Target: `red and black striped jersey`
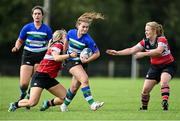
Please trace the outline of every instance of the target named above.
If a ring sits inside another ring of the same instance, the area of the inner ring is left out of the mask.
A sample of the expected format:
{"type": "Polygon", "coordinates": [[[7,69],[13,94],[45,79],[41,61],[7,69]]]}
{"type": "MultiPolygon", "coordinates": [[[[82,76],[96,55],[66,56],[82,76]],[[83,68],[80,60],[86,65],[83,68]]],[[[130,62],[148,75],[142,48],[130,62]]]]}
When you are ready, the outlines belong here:
{"type": "Polygon", "coordinates": [[[151,64],[166,64],[170,63],[174,61],[174,59],[171,53],[169,45],[167,39],[163,36],[159,36],[161,37],[157,37],[155,43],[149,43],[151,42],[147,39],[144,39],[139,42],[138,45],[140,47],[145,49],[145,51],[149,51],[149,50],[157,48],[158,46],[162,46],[164,49],[164,50],[161,55],[162,56],[152,57],[151,58],[151,64]]]}
{"type": "Polygon", "coordinates": [[[63,49],[63,44],[61,43],[56,43],[52,45],[47,51],[43,59],[40,63],[36,71],[46,73],[48,73],[51,78],[53,78],[57,77],[59,71],[62,67],[62,63],[63,62],[59,61],[60,62],[54,61],[54,59],[51,53],[53,52],[51,51],[55,51],[59,53],[60,54],[62,53],[63,49]]]}

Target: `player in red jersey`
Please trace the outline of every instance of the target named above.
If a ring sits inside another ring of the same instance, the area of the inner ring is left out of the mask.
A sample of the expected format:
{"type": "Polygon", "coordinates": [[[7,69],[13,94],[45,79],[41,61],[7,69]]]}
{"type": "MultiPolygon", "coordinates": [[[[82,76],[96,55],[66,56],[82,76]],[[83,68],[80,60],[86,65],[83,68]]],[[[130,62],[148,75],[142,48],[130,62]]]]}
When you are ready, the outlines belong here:
{"type": "MultiPolygon", "coordinates": [[[[62,61],[68,58],[76,57],[77,55],[78,54],[74,52],[70,54],[64,54],[63,56],[63,43],[66,38],[66,31],[64,30],[58,30],[54,32],[53,37],[49,44],[49,47],[43,59],[37,69],[32,78],[31,85],[30,98],[28,99],[23,99],[17,102],[13,103],[11,103],[8,111],[14,111],[18,108],[23,107],[32,107],[36,105],[39,101],[41,94],[44,88],[54,95],[59,98],[58,101],[58,105],[60,101],[62,104],[66,95],[66,89],[54,78],[57,77],[59,70],[61,70],[62,61]]],[[[53,106],[54,105],[56,104],[56,100],[52,100],[51,102],[53,106]]]]}
{"type": "Polygon", "coordinates": [[[162,102],[162,106],[163,110],[168,110],[168,100],[170,92],[169,82],[173,77],[176,71],[176,67],[173,56],[172,56],[168,42],[165,36],[164,37],[164,33],[162,25],[157,23],[157,22],[152,21],[154,22],[150,22],[146,23],[145,30],[145,38],[141,40],[138,44],[130,48],[123,49],[118,51],[109,49],[105,51],[107,54],[119,56],[117,55],[129,55],[134,54],[136,59],[138,59],[146,56],[150,56],[151,61],[151,64],[146,76],[143,87],[141,97],[142,105],[141,110],[147,110],[148,108],[148,103],[150,99],[150,93],[153,88],[156,84],[160,82],[161,88],[162,102]]]}

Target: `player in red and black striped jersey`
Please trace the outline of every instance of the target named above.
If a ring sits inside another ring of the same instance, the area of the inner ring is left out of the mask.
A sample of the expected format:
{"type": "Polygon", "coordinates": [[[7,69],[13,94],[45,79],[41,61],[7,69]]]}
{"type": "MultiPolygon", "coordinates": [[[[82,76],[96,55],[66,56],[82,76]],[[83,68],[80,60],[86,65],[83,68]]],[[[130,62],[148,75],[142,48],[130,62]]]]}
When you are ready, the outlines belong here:
{"type": "Polygon", "coordinates": [[[151,64],[146,76],[143,87],[141,97],[142,105],[141,110],[147,110],[150,97],[150,93],[153,88],[156,84],[160,82],[161,87],[162,103],[163,110],[168,110],[168,101],[170,90],[169,86],[169,82],[173,77],[176,71],[176,67],[173,56],[172,56],[168,42],[165,36],[164,37],[164,33],[162,25],[157,23],[158,22],[147,22],[145,28],[145,39],[143,39],[136,45],[130,48],[123,49],[118,51],[109,49],[105,51],[107,52],[105,53],[112,55],[129,55],[134,54],[136,59],[143,58],[141,57],[149,56],[150,58],[150,62],[151,64]]]}
{"type": "MultiPolygon", "coordinates": [[[[77,55],[78,54],[74,52],[70,54],[64,54],[63,56],[63,42],[66,38],[66,31],[64,30],[58,30],[53,33],[53,38],[50,42],[49,47],[43,59],[35,72],[32,77],[31,84],[30,98],[28,99],[23,99],[17,102],[13,103],[11,103],[8,111],[14,111],[18,108],[23,107],[31,107],[36,106],[40,98],[41,94],[43,90],[44,89],[48,90],[48,91],[60,99],[58,99],[58,104],[63,102],[66,95],[66,90],[55,78],[57,77],[59,70],[61,70],[62,61],[68,58],[76,57],[77,55]]],[[[52,100],[48,103],[51,103],[51,105],[56,105],[56,100],[52,100]]]]}

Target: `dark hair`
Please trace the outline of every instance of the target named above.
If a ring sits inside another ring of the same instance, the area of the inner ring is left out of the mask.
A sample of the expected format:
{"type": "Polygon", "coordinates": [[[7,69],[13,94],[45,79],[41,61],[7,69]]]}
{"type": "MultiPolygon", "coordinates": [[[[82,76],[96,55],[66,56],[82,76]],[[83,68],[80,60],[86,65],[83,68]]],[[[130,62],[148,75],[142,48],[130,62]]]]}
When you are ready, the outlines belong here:
{"type": "Polygon", "coordinates": [[[33,14],[34,10],[39,9],[42,13],[42,15],[44,15],[44,11],[42,6],[34,6],[32,9],[31,14],[33,14]]]}

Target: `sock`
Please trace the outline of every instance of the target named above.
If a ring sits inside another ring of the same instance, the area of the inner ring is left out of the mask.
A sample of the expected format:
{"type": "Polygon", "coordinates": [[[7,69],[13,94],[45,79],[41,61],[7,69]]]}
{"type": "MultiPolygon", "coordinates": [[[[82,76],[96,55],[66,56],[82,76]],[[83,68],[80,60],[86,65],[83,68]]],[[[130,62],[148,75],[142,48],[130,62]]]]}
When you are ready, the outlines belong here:
{"type": "Polygon", "coordinates": [[[26,92],[28,87],[20,86],[21,95],[20,99],[24,99],[24,97],[25,97],[27,93],[26,92]]]}
{"type": "Polygon", "coordinates": [[[26,98],[29,99],[30,97],[30,92],[31,88],[29,88],[28,91],[26,98]]]}
{"type": "Polygon", "coordinates": [[[13,103],[15,104],[16,109],[19,108],[18,103],[18,102],[13,103]]]}
{"type": "Polygon", "coordinates": [[[90,87],[88,86],[84,87],[80,90],[84,93],[83,94],[85,99],[90,105],[94,102],[94,100],[91,94],[90,87]]]}
{"type": "Polygon", "coordinates": [[[150,95],[147,95],[141,94],[141,98],[142,106],[143,108],[147,108],[150,97],[150,95]]]}
{"type": "Polygon", "coordinates": [[[162,101],[163,100],[169,101],[168,100],[170,93],[169,94],[170,90],[169,85],[162,85],[161,90],[162,101]]]}
{"type": "Polygon", "coordinates": [[[48,105],[47,103],[48,107],[53,106],[55,106],[54,101],[54,99],[53,98],[52,100],[48,101],[48,105]]]}
{"type": "Polygon", "coordinates": [[[69,88],[67,91],[67,92],[66,96],[64,100],[64,103],[67,107],[69,105],[76,94],[77,93],[73,94],[70,90],[69,88]]]}

